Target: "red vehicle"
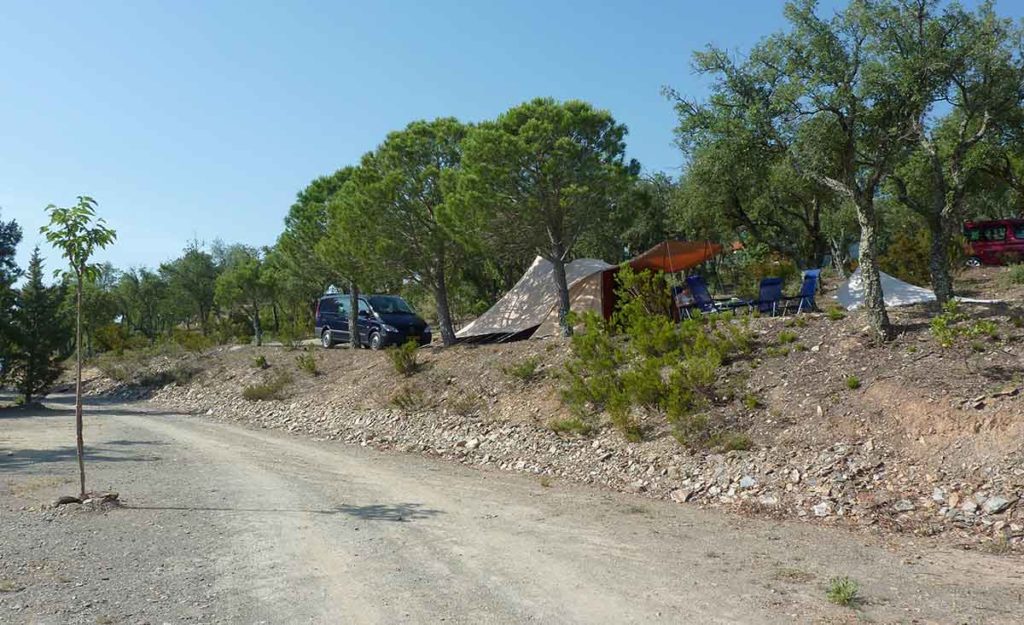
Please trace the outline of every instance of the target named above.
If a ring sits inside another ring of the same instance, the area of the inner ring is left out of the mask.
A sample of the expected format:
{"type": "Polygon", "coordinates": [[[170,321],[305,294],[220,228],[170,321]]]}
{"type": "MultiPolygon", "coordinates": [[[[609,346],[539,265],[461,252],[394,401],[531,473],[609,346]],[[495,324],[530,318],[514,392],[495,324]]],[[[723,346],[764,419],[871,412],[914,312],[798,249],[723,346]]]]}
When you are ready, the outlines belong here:
{"type": "Polygon", "coordinates": [[[982,265],[1001,265],[1021,262],[1024,258],[1024,219],[1004,219],[980,222],[968,222],[964,224],[964,232],[969,248],[969,256],[965,264],[970,267],[978,267],[982,265]]]}

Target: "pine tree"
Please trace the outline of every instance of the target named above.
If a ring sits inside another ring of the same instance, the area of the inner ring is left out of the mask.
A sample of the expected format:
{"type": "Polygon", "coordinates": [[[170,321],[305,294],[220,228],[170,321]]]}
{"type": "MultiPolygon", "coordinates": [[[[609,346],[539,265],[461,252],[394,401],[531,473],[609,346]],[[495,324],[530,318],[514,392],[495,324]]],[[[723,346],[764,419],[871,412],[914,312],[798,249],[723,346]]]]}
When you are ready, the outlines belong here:
{"type": "Polygon", "coordinates": [[[23,395],[26,405],[34,397],[44,392],[59,376],[62,369],[58,354],[62,346],[66,343],[68,330],[59,313],[59,295],[56,288],[46,286],[43,282],[43,264],[37,247],[33,252],[28,268],[25,284],[18,295],[18,304],[15,311],[13,327],[16,348],[12,360],[12,374],[17,390],[23,395]]]}

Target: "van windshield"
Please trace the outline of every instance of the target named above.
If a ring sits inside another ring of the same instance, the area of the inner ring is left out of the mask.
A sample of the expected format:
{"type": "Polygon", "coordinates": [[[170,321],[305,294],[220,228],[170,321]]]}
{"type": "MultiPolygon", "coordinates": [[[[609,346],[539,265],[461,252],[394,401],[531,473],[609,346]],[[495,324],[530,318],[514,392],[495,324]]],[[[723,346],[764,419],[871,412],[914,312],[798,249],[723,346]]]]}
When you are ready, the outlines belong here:
{"type": "Polygon", "coordinates": [[[373,310],[380,314],[415,314],[405,300],[397,296],[372,296],[368,298],[373,310]]]}

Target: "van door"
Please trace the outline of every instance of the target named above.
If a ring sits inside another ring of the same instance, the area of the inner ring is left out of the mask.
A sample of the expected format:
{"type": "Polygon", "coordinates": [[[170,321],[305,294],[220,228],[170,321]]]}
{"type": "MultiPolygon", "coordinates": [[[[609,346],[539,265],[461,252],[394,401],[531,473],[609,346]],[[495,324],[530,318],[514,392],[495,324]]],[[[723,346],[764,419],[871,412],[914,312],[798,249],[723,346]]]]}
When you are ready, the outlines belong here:
{"type": "Polygon", "coordinates": [[[1016,264],[1024,261],[1024,221],[1014,221],[1010,223],[1013,239],[1009,246],[1008,254],[1012,257],[1007,260],[1016,264]]]}
{"type": "Polygon", "coordinates": [[[349,313],[348,298],[342,296],[337,299],[337,318],[336,325],[337,329],[336,334],[339,340],[343,342],[350,342],[349,325],[349,313]]]}
{"type": "Polygon", "coordinates": [[[978,247],[978,255],[985,264],[994,265],[999,265],[1004,263],[1003,257],[1007,250],[1007,241],[1008,229],[1006,223],[994,223],[986,224],[981,228],[980,239],[975,245],[978,247]]]}

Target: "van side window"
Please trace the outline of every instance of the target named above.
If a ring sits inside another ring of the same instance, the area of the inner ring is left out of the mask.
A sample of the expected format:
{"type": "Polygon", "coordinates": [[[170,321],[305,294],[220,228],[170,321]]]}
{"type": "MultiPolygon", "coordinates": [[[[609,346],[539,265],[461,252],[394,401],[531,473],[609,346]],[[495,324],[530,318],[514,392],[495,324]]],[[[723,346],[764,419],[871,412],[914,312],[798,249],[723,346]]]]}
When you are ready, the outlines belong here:
{"type": "Polygon", "coordinates": [[[348,316],[348,304],[346,300],[342,298],[337,300],[336,301],[338,307],[338,311],[341,316],[346,317],[348,316]]]}
{"type": "Polygon", "coordinates": [[[336,299],[330,298],[326,298],[321,300],[320,305],[320,312],[326,314],[333,314],[338,312],[338,303],[336,299]]]}
{"type": "Polygon", "coordinates": [[[1007,227],[1003,224],[998,226],[992,226],[984,228],[983,237],[984,240],[992,242],[998,242],[1005,241],[1007,232],[1007,227]]]}
{"type": "Polygon", "coordinates": [[[1014,224],[1014,237],[1019,240],[1024,240],[1024,223],[1014,224]]]}
{"type": "Polygon", "coordinates": [[[364,299],[360,298],[358,301],[358,308],[359,312],[366,312],[368,313],[372,311],[368,303],[364,299]]]}
{"type": "Polygon", "coordinates": [[[981,229],[974,227],[965,229],[965,235],[968,241],[973,242],[978,242],[981,238],[981,229]]]}

